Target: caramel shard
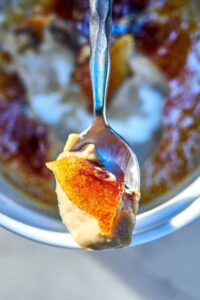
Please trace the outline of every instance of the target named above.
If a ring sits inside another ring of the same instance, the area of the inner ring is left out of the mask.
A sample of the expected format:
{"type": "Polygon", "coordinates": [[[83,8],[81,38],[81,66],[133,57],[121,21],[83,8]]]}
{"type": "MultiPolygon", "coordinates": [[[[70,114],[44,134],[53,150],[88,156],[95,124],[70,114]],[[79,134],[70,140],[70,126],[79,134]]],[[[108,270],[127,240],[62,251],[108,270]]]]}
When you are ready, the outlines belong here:
{"type": "Polygon", "coordinates": [[[49,169],[51,169],[62,188],[70,200],[80,208],[94,217],[98,220],[102,235],[108,236],[112,236],[112,229],[114,220],[121,201],[123,189],[123,183],[108,180],[106,171],[101,168],[96,167],[95,165],[84,159],[76,156],[69,156],[47,164],[49,169]]]}

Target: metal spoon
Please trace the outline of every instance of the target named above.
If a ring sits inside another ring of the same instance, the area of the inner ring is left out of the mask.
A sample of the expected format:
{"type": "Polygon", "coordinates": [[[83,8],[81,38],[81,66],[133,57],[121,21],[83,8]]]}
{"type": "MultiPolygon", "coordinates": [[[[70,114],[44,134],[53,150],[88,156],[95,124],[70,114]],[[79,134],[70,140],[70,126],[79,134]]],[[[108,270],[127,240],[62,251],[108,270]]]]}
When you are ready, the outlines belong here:
{"type": "Polygon", "coordinates": [[[80,134],[80,138],[76,145],[74,146],[73,151],[77,151],[87,144],[94,144],[99,161],[106,169],[114,174],[119,181],[123,181],[128,189],[139,191],[140,185],[140,173],[137,158],[128,145],[109,125],[106,119],[106,98],[110,67],[110,44],[112,20],[112,0],[90,0],[90,9],[91,11],[90,26],[91,56],[90,61],[90,72],[92,84],[94,108],[94,120],[90,128],[80,134]]]}

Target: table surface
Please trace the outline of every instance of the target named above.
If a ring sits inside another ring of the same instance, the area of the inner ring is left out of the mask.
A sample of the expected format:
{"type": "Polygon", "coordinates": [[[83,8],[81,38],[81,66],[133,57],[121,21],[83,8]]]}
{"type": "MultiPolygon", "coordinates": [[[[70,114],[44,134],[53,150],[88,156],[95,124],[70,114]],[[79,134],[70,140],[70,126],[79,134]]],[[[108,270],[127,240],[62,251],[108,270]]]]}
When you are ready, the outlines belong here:
{"type": "Polygon", "coordinates": [[[169,236],[151,243],[133,248],[113,251],[95,252],[90,252],[79,250],[71,250],[55,248],[38,244],[15,235],[0,228],[0,300],[16,300],[87,300],[91,299],[96,300],[123,300],[135,299],[162,300],[168,299],[183,300],[196,300],[200,299],[200,285],[199,281],[200,275],[200,221],[199,221],[180,230],[169,236]]]}

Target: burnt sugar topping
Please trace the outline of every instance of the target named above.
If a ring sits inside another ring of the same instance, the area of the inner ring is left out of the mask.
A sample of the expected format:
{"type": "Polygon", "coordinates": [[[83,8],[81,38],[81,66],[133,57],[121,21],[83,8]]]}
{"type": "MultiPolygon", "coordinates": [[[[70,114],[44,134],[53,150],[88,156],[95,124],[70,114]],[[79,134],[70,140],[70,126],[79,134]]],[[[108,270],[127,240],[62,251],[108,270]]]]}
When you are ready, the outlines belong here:
{"type": "MultiPolygon", "coordinates": [[[[60,17],[67,20],[71,20],[75,22],[79,22],[84,21],[89,15],[89,0],[79,0],[75,1],[71,0],[54,0],[46,1],[44,0],[43,2],[46,7],[50,10],[57,14],[60,17]]],[[[113,3],[113,17],[114,21],[128,16],[133,13],[137,13],[142,11],[143,10],[149,5],[150,1],[151,0],[114,0],[113,3]]]]}
{"type": "Polygon", "coordinates": [[[136,46],[139,51],[150,57],[155,64],[160,68],[168,80],[169,90],[169,94],[165,102],[163,120],[163,133],[157,149],[145,163],[142,169],[142,202],[149,202],[173,188],[177,184],[186,178],[188,174],[199,166],[200,147],[199,146],[200,139],[199,128],[199,118],[198,113],[200,97],[198,85],[200,81],[200,53],[199,49],[200,37],[198,25],[195,19],[191,17],[192,15],[188,1],[165,1],[161,4],[155,0],[154,16],[140,24],[139,30],[135,31],[136,46]]]}
{"type": "Polygon", "coordinates": [[[123,190],[123,183],[115,182],[117,181],[106,180],[105,175],[107,174],[106,170],[99,169],[87,160],[75,156],[63,158],[48,164],[48,167],[53,170],[56,177],[62,188],[71,201],[75,203],[78,207],[95,217],[99,222],[102,234],[108,236],[112,236],[112,230],[114,219],[118,210],[123,190]]]}
{"type": "Polygon", "coordinates": [[[26,90],[21,79],[16,72],[1,70],[0,75],[0,156],[3,161],[7,161],[15,159],[19,159],[30,171],[42,176],[46,176],[49,172],[45,169],[45,162],[47,158],[48,146],[48,131],[46,127],[26,113],[26,90]]]}

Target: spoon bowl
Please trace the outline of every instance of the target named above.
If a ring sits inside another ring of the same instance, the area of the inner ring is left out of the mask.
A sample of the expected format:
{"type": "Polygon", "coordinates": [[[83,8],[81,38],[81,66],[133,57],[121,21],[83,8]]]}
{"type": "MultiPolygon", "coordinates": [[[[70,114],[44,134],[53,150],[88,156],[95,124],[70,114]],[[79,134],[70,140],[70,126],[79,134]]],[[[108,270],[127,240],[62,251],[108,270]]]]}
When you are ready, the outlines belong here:
{"type": "Polygon", "coordinates": [[[140,186],[140,174],[138,161],[135,155],[131,149],[125,141],[100,117],[96,117],[91,127],[84,132],[80,134],[80,138],[76,144],[71,151],[80,151],[82,147],[86,146],[88,144],[94,144],[96,153],[100,164],[107,169],[107,170],[115,175],[117,180],[125,183],[126,187],[130,190],[139,190],[140,186]]]}

